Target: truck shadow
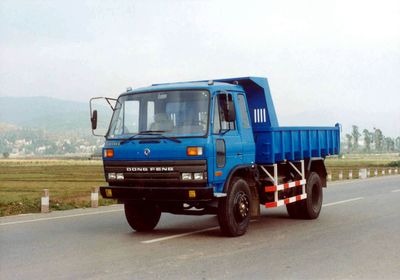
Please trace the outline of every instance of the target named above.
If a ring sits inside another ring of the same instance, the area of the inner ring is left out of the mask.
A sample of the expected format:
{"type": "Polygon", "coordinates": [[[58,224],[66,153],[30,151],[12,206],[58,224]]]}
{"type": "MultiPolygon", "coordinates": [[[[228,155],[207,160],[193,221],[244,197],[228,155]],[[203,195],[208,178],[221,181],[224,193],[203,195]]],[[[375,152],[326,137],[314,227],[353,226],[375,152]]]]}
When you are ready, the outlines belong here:
{"type": "MultiPolygon", "coordinates": [[[[216,216],[203,217],[200,222],[197,217],[189,217],[185,216],[185,221],[178,221],[170,222],[166,221],[162,223],[151,232],[137,232],[133,231],[129,233],[129,235],[146,239],[146,240],[169,237],[176,235],[188,236],[195,235],[201,237],[221,237],[226,238],[221,232],[218,225],[218,221],[216,216]]],[[[258,230],[266,231],[270,229],[290,227],[299,223],[304,222],[304,220],[295,220],[290,218],[284,211],[278,212],[276,211],[272,213],[268,212],[263,213],[257,218],[251,220],[249,227],[250,231],[260,231],[258,230]]]]}

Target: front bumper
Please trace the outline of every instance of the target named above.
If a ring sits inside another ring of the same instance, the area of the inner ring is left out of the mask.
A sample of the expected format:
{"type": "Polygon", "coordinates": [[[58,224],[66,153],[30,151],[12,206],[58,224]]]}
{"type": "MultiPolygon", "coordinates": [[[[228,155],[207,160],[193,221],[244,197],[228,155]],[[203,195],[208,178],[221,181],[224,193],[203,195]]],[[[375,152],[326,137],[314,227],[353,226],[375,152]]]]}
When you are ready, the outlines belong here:
{"type": "Polygon", "coordinates": [[[214,195],[212,187],[144,187],[122,186],[100,186],[100,192],[103,198],[108,198],[124,200],[138,200],[161,201],[178,201],[182,202],[203,201],[209,201],[213,199],[214,195]]]}

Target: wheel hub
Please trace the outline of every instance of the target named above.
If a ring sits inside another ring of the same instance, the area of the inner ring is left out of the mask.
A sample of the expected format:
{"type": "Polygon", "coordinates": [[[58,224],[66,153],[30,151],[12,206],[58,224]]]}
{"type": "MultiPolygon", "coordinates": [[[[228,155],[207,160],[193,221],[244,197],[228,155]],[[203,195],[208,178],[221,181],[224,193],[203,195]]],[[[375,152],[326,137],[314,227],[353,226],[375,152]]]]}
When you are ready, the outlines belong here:
{"type": "Polygon", "coordinates": [[[249,199],[245,193],[241,192],[237,194],[235,198],[234,210],[235,216],[236,221],[239,222],[243,221],[249,214],[249,199]]]}

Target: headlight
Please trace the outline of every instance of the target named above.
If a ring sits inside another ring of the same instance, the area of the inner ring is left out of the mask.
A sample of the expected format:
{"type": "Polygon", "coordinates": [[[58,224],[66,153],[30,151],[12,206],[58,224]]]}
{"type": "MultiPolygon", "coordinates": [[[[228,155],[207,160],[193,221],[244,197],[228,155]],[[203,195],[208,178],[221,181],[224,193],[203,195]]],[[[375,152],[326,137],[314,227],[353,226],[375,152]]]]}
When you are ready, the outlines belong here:
{"type": "Polygon", "coordinates": [[[203,178],[203,173],[194,173],[194,180],[203,180],[204,176],[203,178]]]}
{"type": "Polygon", "coordinates": [[[181,176],[182,180],[191,180],[193,179],[192,174],[193,173],[182,173],[181,176]]]}
{"type": "Polygon", "coordinates": [[[116,175],[116,179],[119,180],[124,180],[124,174],[122,173],[117,173],[116,175]]]}
{"type": "Polygon", "coordinates": [[[111,180],[116,180],[117,178],[116,173],[108,173],[108,179],[111,180]]]}

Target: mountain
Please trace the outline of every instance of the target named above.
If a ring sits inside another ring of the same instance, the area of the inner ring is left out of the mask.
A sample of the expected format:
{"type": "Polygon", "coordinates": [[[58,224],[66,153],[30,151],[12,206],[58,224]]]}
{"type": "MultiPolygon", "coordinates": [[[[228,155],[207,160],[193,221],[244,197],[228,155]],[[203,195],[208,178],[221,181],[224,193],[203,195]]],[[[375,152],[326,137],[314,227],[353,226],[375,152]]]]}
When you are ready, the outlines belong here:
{"type": "Polygon", "coordinates": [[[89,104],[87,103],[65,100],[48,97],[9,97],[0,97],[0,121],[3,125],[3,127],[7,124],[13,126],[36,129],[41,129],[55,133],[72,131],[79,132],[85,132],[90,133],[90,123],[89,119],[90,115],[89,110],[89,104]]]}

